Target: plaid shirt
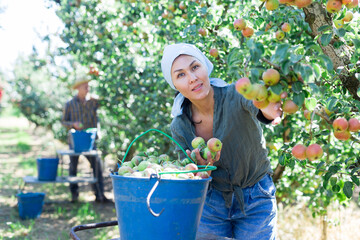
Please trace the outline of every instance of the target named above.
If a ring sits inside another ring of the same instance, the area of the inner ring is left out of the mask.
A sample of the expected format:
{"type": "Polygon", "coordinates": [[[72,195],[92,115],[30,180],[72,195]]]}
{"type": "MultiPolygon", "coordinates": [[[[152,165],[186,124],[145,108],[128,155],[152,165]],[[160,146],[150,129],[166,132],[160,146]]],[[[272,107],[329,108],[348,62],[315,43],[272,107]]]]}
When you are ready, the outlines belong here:
{"type": "Polygon", "coordinates": [[[84,129],[91,128],[97,128],[98,119],[97,115],[97,111],[99,104],[96,99],[85,100],[84,102],[81,102],[77,95],[65,104],[61,123],[69,130],[73,127],[74,122],[81,122],[84,129]]]}

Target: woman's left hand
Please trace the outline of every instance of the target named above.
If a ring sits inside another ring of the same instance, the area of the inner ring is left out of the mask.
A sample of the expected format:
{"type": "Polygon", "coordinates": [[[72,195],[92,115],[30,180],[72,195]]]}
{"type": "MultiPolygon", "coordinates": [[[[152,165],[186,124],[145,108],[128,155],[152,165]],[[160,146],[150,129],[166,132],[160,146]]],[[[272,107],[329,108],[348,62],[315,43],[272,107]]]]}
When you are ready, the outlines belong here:
{"type": "Polygon", "coordinates": [[[281,121],[281,117],[283,113],[281,106],[281,102],[278,102],[274,103],[270,102],[266,108],[261,109],[262,112],[264,116],[265,117],[269,120],[273,120],[273,124],[277,124],[281,121]]]}

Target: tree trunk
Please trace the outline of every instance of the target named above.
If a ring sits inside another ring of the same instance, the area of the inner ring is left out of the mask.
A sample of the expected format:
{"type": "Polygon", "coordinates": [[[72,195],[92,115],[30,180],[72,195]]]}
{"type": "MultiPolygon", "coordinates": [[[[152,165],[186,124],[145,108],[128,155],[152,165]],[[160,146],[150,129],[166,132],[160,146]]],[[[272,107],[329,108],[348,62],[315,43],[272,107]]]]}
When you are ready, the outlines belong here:
{"type": "MultiPolygon", "coordinates": [[[[356,100],[360,100],[360,98],[357,93],[357,90],[359,86],[359,80],[355,76],[355,74],[349,72],[348,65],[352,63],[350,61],[351,55],[351,51],[350,47],[346,44],[343,39],[335,35],[327,46],[323,46],[321,42],[321,37],[317,37],[317,41],[324,53],[326,55],[332,60],[334,69],[337,70],[338,68],[343,70],[339,73],[339,78],[343,85],[356,100]],[[344,44],[337,48],[334,47],[334,43],[343,41],[344,44]]],[[[322,3],[314,2],[308,7],[303,9],[305,14],[305,20],[309,25],[312,31],[309,35],[314,38],[323,33],[318,31],[319,27],[326,25],[333,26],[333,22],[332,15],[326,11],[325,7],[322,3]]]]}

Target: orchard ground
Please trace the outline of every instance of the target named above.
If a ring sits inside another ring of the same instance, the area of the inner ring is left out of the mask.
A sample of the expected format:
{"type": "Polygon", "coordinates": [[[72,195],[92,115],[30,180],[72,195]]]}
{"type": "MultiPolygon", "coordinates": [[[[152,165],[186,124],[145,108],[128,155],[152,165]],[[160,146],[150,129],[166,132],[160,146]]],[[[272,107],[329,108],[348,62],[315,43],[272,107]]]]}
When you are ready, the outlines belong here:
{"type": "MultiPolygon", "coordinates": [[[[42,128],[37,128],[26,119],[13,110],[3,109],[0,118],[0,162],[1,166],[0,173],[0,240],[7,239],[69,239],[69,231],[75,225],[116,220],[116,215],[114,204],[98,204],[94,202],[94,197],[89,184],[80,185],[80,202],[75,204],[70,203],[70,193],[66,184],[26,184],[24,191],[46,192],[46,197],[42,215],[36,220],[20,220],[18,214],[16,194],[23,183],[21,177],[30,175],[37,176],[36,161],[37,156],[48,156],[54,154],[54,146],[58,149],[66,149],[67,146],[55,140],[50,132],[42,128]]],[[[304,203],[299,203],[288,207],[281,203],[278,204],[278,225],[279,239],[294,239],[308,240],[321,239],[323,223],[321,217],[313,218],[309,209],[304,203]]],[[[328,208],[327,225],[327,239],[336,240],[350,239],[355,240],[360,238],[357,230],[360,217],[360,208],[356,203],[357,199],[353,199],[348,207],[333,204],[328,208]]],[[[108,227],[97,230],[78,231],[80,239],[109,239],[118,237],[118,227],[108,227]]],[[[107,169],[112,167],[115,161],[112,157],[106,155],[104,172],[106,196],[113,200],[111,180],[107,177],[108,173],[107,169]]],[[[79,172],[89,172],[90,167],[86,159],[80,159],[79,172]]],[[[358,188],[354,194],[358,196],[358,188]]]]}

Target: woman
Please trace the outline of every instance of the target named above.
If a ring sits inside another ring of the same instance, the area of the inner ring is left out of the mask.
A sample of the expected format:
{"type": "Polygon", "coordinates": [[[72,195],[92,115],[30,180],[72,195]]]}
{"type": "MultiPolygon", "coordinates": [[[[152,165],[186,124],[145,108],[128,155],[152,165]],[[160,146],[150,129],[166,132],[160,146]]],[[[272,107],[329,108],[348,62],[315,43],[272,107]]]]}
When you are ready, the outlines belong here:
{"type": "Polygon", "coordinates": [[[172,112],[174,118],[171,124],[171,130],[173,137],[190,154],[191,142],[194,137],[200,136],[207,140],[213,137],[220,139],[223,144],[222,152],[216,155],[216,161],[212,160],[209,153],[207,159],[201,158],[199,151],[195,150],[197,162],[201,164],[213,164],[218,168],[211,173],[212,179],[208,191],[198,231],[224,237],[230,237],[238,239],[276,239],[276,210],[275,187],[271,178],[272,172],[261,127],[259,122],[268,123],[281,116],[280,103],[270,104],[267,108],[260,110],[255,107],[252,102],[242,97],[235,89],[234,84],[229,85],[219,79],[208,79],[214,65],[193,45],[182,43],[167,46],[164,50],[161,66],[164,77],[170,86],[179,92],[174,101],[172,112]]]}

